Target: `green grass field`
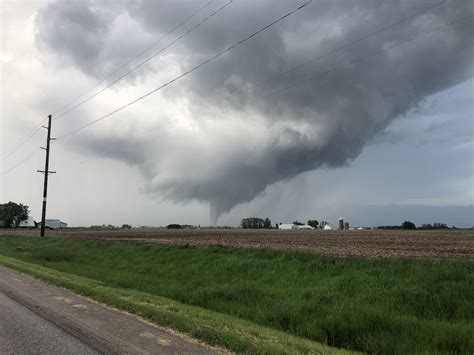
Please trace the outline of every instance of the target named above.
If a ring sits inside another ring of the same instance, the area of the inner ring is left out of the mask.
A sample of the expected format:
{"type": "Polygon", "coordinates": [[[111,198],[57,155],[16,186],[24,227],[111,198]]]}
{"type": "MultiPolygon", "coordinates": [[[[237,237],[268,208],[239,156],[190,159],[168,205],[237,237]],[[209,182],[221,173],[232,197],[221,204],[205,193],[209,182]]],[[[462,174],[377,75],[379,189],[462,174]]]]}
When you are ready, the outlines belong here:
{"type": "MultiPolygon", "coordinates": [[[[302,338],[344,349],[374,353],[472,353],[474,348],[474,262],[468,260],[374,259],[352,258],[339,259],[312,253],[220,247],[199,247],[57,239],[19,238],[1,238],[0,254],[9,257],[92,280],[102,286],[129,293],[129,297],[160,297],[227,317],[277,331],[273,337],[285,334],[297,337],[291,341],[303,343],[302,338]]],[[[236,351],[271,352],[269,348],[253,347],[238,337],[240,330],[223,335],[217,330],[214,338],[211,330],[203,335],[170,318],[161,322],[188,332],[213,344],[219,344],[236,351]]],[[[160,322],[144,310],[116,301],[108,301],[115,305],[136,312],[160,322]]],[[[85,292],[78,281],[75,291],[94,296],[92,291],[85,292]]],[[[67,282],[58,284],[68,287],[67,282]]],[[[305,352],[303,347],[297,351],[305,352]]]]}

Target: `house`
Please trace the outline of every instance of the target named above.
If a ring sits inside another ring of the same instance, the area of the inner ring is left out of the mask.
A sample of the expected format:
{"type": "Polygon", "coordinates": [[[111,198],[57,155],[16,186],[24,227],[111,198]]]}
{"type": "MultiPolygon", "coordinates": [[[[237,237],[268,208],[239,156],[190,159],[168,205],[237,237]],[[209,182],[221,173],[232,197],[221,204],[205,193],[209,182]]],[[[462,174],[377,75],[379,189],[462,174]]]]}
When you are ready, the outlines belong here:
{"type": "Polygon", "coordinates": [[[28,217],[28,219],[21,221],[18,226],[20,228],[35,228],[36,226],[36,224],[33,218],[32,217],[28,217]]]}
{"type": "Polygon", "coordinates": [[[332,230],[333,229],[329,224],[325,224],[323,228],[323,230],[332,230]]]}
{"type": "MultiPolygon", "coordinates": [[[[60,221],[60,219],[46,219],[45,222],[45,227],[47,228],[54,229],[58,229],[67,228],[67,223],[60,221]]],[[[38,226],[41,227],[41,221],[39,224],[38,222],[38,226]]]]}

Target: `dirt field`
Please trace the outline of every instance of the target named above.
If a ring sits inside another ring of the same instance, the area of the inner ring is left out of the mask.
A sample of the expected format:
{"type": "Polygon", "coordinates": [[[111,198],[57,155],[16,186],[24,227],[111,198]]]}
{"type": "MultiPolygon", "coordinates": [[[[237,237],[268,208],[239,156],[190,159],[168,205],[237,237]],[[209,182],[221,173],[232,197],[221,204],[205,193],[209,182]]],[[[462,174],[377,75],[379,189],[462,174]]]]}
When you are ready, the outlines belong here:
{"type": "MultiPolygon", "coordinates": [[[[171,244],[214,245],[218,244],[248,247],[256,247],[315,251],[331,255],[340,256],[393,257],[402,256],[448,258],[465,258],[474,259],[474,230],[416,231],[382,230],[344,231],[298,231],[264,230],[220,229],[202,229],[170,230],[157,228],[155,229],[108,230],[79,230],[47,231],[47,236],[109,240],[138,241],[153,242],[171,244]]],[[[0,235],[39,236],[39,230],[0,230],[0,235]]]]}

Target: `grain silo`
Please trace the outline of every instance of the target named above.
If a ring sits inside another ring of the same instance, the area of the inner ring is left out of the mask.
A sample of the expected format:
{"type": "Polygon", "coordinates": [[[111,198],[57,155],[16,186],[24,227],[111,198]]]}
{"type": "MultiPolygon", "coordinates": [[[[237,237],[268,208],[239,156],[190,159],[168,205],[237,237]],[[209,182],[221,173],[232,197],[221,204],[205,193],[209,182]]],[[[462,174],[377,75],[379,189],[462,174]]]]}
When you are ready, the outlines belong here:
{"type": "Polygon", "coordinates": [[[344,222],[342,217],[340,217],[339,220],[339,230],[343,230],[344,228],[344,222]]]}

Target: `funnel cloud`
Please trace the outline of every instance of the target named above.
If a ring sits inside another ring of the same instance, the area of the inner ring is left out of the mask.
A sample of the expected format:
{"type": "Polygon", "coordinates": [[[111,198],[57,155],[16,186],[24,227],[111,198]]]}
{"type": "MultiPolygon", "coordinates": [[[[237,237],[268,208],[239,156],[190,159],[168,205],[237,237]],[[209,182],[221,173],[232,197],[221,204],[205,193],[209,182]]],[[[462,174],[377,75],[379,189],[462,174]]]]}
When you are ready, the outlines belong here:
{"type": "MultiPolygon", "coordinates": [[[[427,98],[473,77],[473,44],[474,22],[471,18],[392,48],[396,44],[474,13],[473,2],[469,0],[447,1],[433,8],[440,1],[378,0],[350,2],[327,0],[315,2],[197,71],[109,120],[110,130],[97,124],[68,142],[72,146],[92,154],[119,160],[140,170],[147,182],[144,193],[177,202],[197,201],[209,204],[211,222],[215,224],[220,216],[239,204],[253,200],[274,183],[289,180],[302,173],[320,168],[336,168],[347,165],[360,155],[364,147],[393,121],[416,109],[427,98]],[[351,45],[346,45],[390,24],[432,7],[429,11],[351,45]],[[277,75],[329,52],[334,52],[282,76],[277,75]]],[[[201,6],[193,1],[142,1],[118,2],[106,8],[101,1],[53,2],[43,7],[36,17],[36,44],[40,49],[57,57],[59,64],[73,67],[91,79],[100,79],[108,69],[132,56],[151,38],[158,38],[201,6]],[[123,40],[124,28],[136,28],[131,41],[123,40]],[[51,28],[65,29],[59,33],[51,28]]],[[[131,87],[142,93],[176,76],[220,51],[297,6],[299,2],[264,0],[236,2],[112,89],[119,93],[131,87]]],[[[223,5],[224,1],[215,1],[206,12],[223,5]]]]}

